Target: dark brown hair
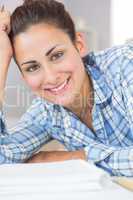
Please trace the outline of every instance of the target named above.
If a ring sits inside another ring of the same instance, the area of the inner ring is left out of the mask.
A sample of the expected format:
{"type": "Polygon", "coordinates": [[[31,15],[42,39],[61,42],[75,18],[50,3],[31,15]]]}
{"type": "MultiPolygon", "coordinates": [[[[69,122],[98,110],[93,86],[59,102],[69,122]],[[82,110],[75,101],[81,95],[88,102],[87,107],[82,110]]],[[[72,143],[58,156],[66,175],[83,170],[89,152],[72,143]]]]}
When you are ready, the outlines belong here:
{"type": "Polygon", "coordinates": [[[10,36],[11,41],[13,41],[14,37],[18,35],[20,33],[25,31],[32,25],[40,23],[44,23],[53,25],[58,28],[67,33],[73,43],[75,42],[76,36],[75,31],[75,27],[72,19],[69,14],[65,9],[64,5],[61,3],[55,0],[25,0],[23,4],[15,9],[16,10],[12,13],[11,20],[11,31],[9,36],[10,36]]]}

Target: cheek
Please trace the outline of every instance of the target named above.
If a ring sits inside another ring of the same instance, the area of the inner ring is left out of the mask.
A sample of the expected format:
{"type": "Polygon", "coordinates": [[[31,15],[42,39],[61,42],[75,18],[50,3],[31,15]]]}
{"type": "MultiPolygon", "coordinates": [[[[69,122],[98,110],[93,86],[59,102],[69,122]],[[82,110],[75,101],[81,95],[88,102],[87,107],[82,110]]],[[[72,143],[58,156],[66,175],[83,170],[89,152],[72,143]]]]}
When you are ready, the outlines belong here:
{"type": "Polygon", "coordinates": [[[77,73],[82,70],[83,66],[83,65],[80,55],[79,57],[79,53],[75,50],[74,54],[73,51],[69,56],[68,60],[69,62],[67,66],[69,66],[69,68],[72,72],[77,73]]]}
{"type": "Polygon", "coordinates": [[[34,91],[39,89],[40,84],[40,80],[35,77],[31,77],[33,78],[25,78],[25,80],[27,84],[31,89],[31,90],[35,90],[34,91]]]}
{"type": "Polygon", "coordinates": [[[79,59],[77,62],[76,58],[74,61],[74,59],[70,57],[67,61],[66,63],[66,59],[63,64],[62,62],[62,67],[63,65],[62,70],[63,71],[68,71],[69,72],[70,71],[72,73],[78,72],[76,71],[79,70],[81,66],[80,65],[79,59]]]}
{"type": "Polygon", "coordinates": [[[75,62],[71,62],[69,66],[69,67],[68,71],[69,69],[73,75],[77,77],[77,75],[80,80],[80,75],[81,77],[84,72],[84,67],[81,61],[79,60],[75,62]]]}

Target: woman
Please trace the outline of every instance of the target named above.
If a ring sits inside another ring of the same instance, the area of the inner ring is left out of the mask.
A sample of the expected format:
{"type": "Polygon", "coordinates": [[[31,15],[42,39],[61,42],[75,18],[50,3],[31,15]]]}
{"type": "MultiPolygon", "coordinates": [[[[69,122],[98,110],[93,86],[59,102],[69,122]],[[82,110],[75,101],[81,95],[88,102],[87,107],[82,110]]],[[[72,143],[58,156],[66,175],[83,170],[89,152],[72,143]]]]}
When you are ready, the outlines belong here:
{"type": "Polygon", "coordinates": [[[44,144],[48,142],[52,139],[56,139],[68,148],[68,152],[46,152],[37,154],[31,158],[29,162],[39,162],[63,160],[80,158],[94,163],[95,165],[104,169],[112,175],[121,176],[133,176],[133,125],[132,105],[133,89],[132,85],[133,79],[133,45],[129,44],[122,46],[111,48],[96,54],[92,53],[86,56],[85,47],[81,34],[75,32],[75,28],[72,20],[62,4],[53,0],[40,0],[36,1],[32,0],[26,0],[23,5],[17,8],[11,16],[11,30],[8,39],[9,25],[9,18],[7,13],[2,8],[1,15],[7,15],[1,20],[0,39],[0,44],[3,46],[0,51],[0,65],[1,75],[0,79],[1,93],[2,95],[5,83],[8,66],[13,52],[14,57],[24,79],[33,92],[38,96],[33,102],[31,106],[23,116],[18,124],[8,133],[4,125],[3,118],[1,114],[1,140],[0,162],[5,163],[24,162],[29,158],[44,144]]]}

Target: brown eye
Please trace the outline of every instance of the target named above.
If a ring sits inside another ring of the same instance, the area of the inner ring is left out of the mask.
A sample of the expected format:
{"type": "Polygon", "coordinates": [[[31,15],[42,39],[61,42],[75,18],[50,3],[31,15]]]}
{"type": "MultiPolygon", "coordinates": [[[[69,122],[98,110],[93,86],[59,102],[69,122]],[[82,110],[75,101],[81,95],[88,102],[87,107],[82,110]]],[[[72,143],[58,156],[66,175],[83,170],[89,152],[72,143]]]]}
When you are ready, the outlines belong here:
{"type": "Polygon", "coordinates": [[[37,65],[31,65],[33,66],[29,66],[26,70],[28,72],[33,72],[39,69],[39,66],[37,65]]]}
{"type": "Polygon", "coordinates": [[[51,56],[51,61],[55,61],[61,58],[64,54],[63,52],[59,52],[54,54],[51,56]]]}

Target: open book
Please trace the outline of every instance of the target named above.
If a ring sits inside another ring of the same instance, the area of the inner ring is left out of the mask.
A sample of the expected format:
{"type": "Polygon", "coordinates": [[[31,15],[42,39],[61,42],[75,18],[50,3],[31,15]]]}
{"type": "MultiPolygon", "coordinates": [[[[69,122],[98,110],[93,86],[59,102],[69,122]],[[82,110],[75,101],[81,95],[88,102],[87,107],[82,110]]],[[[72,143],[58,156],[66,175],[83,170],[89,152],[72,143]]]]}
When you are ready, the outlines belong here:
{"type": "MultiPolygon", "coordinates": [[[[104,180],[110,177],[103,171],[99,169],[93,165],[81,160],[69,160],[71,161],[55,162],[51,163],[29,164],[16,164],[10,165],[5,164],[0,166],[0,199],[5,200],[30,200],[34,199],[39,200],[74,200],[72,199],[81,200],[86,200],[90,197],[93,200],[98,199],[100,193],[104,195],[105,187],[107,186],[104,180]]],[[[112,189],[114,187],[108,185],[112,189]]]]}

